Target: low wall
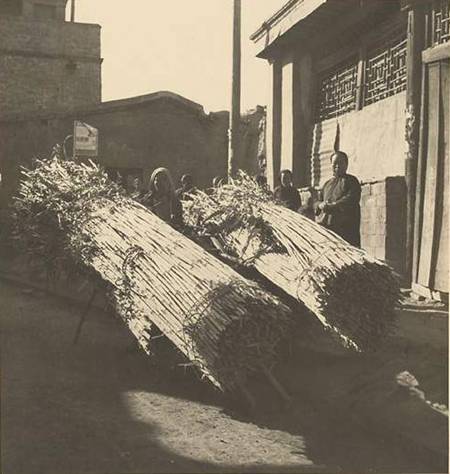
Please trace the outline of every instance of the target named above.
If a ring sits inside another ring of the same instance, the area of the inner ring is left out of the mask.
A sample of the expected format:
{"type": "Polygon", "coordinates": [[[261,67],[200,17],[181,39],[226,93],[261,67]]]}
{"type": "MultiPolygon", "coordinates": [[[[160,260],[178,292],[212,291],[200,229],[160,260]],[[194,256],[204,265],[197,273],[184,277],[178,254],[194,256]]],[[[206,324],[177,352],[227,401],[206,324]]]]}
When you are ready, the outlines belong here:
{"type": "MultiPolygon", "coordinates": [[[[405,247],[406,243],[406,184],[403,176],[391,177],[378,181],[362,183],[361,206],[361,247],[374,257],[387,262],[399,275],[404,276],[406,253],[405,247]]],[[[303,206],[308,205],[309,209],[306,212],[309,218],[314,218],[314,214],[311,209],[315,199],[317,188],[300,188],[300,193],[303,206]]]]}
{"type": "Polygon", "coordinates": [[[404,177],[389,177],[384,180],[368,183],[363,183],[361,199],[361,247],[375,257],[385,261],[400,275],[404,275],[405,270],[406,248],[406,185],[404,177]]]}

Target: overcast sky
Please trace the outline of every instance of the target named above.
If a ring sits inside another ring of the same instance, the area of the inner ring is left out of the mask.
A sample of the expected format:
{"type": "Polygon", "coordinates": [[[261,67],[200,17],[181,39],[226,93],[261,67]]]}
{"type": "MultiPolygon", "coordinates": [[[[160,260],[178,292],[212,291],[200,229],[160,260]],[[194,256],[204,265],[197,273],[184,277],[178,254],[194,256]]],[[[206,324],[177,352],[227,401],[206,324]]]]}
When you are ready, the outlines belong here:
{"type": "MultiPolygon", "coordinates": [[[[102,26],[103,86],[103,100],[129,97],[161,90],[170,90],[202,104],[207,111],[229,109],[231,84],[232,0],[77,0],[76,20],[80,22],[97,23],[102,26]]],[[[249,37],[263,22],[284,4],[286,0],[242,0],[242,111],[252,108],[258,104],[265,105],[267,101],[268,71],[266,62],[255,57],[255,48],[249,37]]]]}

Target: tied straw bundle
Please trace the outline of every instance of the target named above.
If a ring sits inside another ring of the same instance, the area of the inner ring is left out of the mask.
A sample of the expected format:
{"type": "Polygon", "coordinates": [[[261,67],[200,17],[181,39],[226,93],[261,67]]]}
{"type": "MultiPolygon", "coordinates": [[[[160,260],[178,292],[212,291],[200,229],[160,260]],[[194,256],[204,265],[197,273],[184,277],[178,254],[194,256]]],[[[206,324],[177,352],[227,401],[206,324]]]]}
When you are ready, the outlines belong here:
{"type": "Polygon", "coordinates": [[[14,204],[15,237],[22,247],[32,254],[46,257],[52,267],[74,265],[100,277],[108,285],[118,313],[147,352],[151,350],[151,330],[153,324],[213,383],[222,390],[241,388],[251,373],[270,371],[280,357],[281,348],[289,336],[291,320],[288,308],[257,285],[246,280],[165,223],[141,205],[127,198],[119,187],[110,181],[102,170],[92,163],[84,164],[62,161],[54,157],[50,160],[37,160],[35,170],[24,170],[19,192],[14,204]]]}
{"type": "Polygon", "coordinates": [[[268,192],[261,189],[254,180],[241,172],[238,178],[223,186],[214,189],[208,194],[199,191],[191,196],[192,200],[184,203],[189,224],[197,235],[209,235],[234,258],[247,265],[251,265],[261,274],[285,292],[307,307],[320,321],[324,326],[334,331],[346,347],[359,351],[376,349],[379,343],[394,327],[394,309],[400,297],[399,284],[391,269],[384,263],[373,258],[365,252],[350,245],[337,235],[303,216],[277,204],[268,192]]]}

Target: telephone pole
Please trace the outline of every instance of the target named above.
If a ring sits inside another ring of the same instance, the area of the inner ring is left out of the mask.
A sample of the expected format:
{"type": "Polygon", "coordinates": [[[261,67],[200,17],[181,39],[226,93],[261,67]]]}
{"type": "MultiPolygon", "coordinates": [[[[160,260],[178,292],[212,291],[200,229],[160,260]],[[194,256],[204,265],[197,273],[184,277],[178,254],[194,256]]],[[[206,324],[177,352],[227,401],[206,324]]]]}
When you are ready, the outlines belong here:
{"type": "Polygon", "coordinates": [[[232,77],[232,96],[230,116],[229,135],[228,162],[228,177],[232,177],[236,174],[238,163],[238,153],[240,137],[241,101],[241,0],[233,0],[233,54],[232,77]]]}
{"type": "Polygon", "coordinates": [[[70,16],[71,20],[69,21],[74,22],[75,22],[75,0],[71,0],[71,12],[70,16]]]}

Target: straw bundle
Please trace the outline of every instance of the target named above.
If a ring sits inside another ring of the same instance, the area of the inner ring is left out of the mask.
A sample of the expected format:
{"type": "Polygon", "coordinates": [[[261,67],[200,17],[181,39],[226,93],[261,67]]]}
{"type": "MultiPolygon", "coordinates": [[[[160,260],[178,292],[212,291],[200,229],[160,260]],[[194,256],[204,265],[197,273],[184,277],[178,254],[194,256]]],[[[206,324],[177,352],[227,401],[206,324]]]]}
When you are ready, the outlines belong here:
{"type": "Polygon", "coordinates": [[[15,201],[16,238],[31,252],[51,255],[51,263],[76,264],[98,275],[109,286],[119,314],[145,350],[149,351],[150,333],[153,323],[207,377],[219,388],[232,390],[242,385],[251,373],[270,370],[278,360],[280,345],[289,335],[290,318],[288,308],[255,284],[247,281],[154,215],[141,205],[125,197],[117,186],[110,182],[102,171],[93,164],[83,165],[54,160],[39,161],[35,170],[25,171],[19,195],[15,201]]]}
{"type": "Polygon", "coordinates": [[[240,178],[209,193],[196,193],[191,201],[185,203],[189,224],[199,234],[215,236],[230,255],[252,266],[285,292],[306,306],[319,319],[322,324],[337,333],[346,346],[359,351],[377,348],[378,344],[393,328],[395,306],[400,296],[399,285],[391,269],[384,263],[373,258],[365,252],[350,245],[337,235],[303,216],[276,204],[267,192],[261,190],[253,180],[242,174],[240,178]]]}

